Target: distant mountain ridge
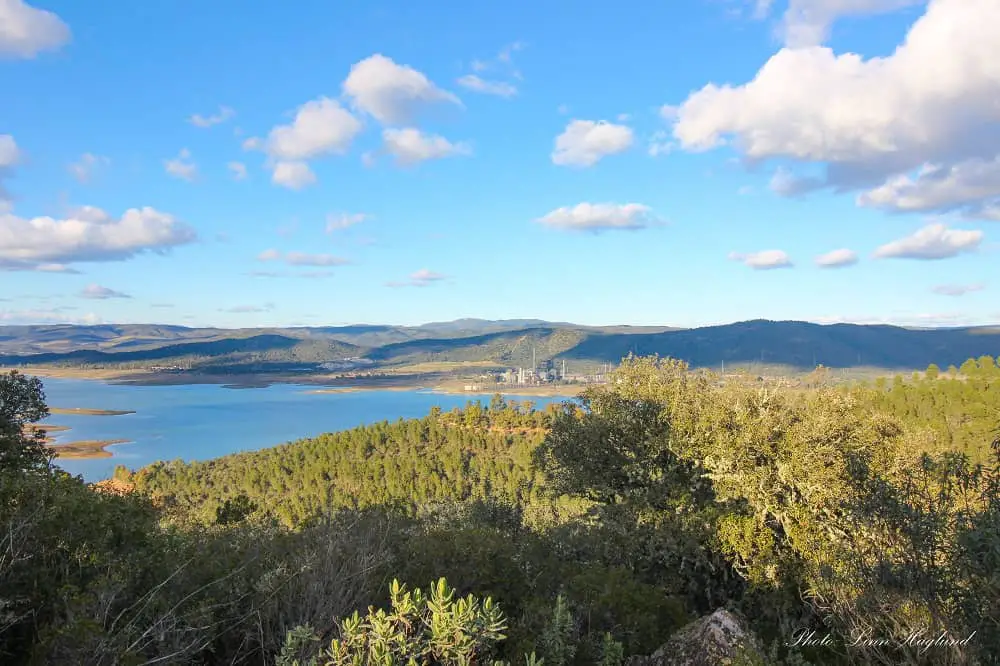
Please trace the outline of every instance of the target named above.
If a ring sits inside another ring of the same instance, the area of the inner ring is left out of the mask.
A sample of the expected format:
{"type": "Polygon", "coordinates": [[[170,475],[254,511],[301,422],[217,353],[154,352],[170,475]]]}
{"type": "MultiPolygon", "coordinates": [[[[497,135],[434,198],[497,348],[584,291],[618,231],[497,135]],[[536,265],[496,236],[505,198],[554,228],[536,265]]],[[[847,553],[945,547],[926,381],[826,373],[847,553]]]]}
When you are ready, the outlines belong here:
{"type": "Polygon", "coordinates": [[[486,363],[513,368],[548,359],[582,365],[616,362],[628,354],[669,356],[684,360],[696,367],[757,363],[807,369],[820,364],[834,368],[871,367],[891,369],[923,369],[929,364],[958,365],[968,358],[1000,355],[1000,327],[973,327],[918,329],[887,325],[819,324],[797,321],[756,320],[687,329],[662,326],[590,326],[530,319],[504,320],[465,319],[412,326],[372,325],[241,329],[191,328],[163,325],[94,325],[0,326],[0,365],[46,364],[83,365],[166,363],[184,358],[190,367],[220,370],[251,365],[260,370],[294,367],[301,370],[322,362],[367,356],[382,368],[419,363],[486,363]]]}

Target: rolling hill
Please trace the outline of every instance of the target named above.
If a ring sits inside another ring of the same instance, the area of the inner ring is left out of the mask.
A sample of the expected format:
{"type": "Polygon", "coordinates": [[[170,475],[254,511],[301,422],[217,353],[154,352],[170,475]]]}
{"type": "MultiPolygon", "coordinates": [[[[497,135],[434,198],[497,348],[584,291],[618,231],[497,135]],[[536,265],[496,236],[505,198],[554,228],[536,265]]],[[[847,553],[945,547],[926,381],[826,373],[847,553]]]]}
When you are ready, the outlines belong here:
{"type": "Polygon", "coordinates": [[[917,329],[883,325],[829,324],[759,320],[688,329],[664,327],[588,326],[532,320],[495,321],[468,319],[417,326],[364,325],[277,329],[208,329],[144,325],[62,326],[0,326],[0,364],[112,367],[178,364],[192,370],[220,372],[234,371],[309,370],[323,362],[363,357],[375,362],[375,368],[394,368],[420,363],[486,362],[507,367],[530,366],[531,359],[565,361],[576,369],[617,361],[628,354],[672,356],[699,367],[756,363],[806,371],[820,364],[833,368],[871,367],[898,370],[922,369],[932,362],[944,367],[973,357],[1000,355],[1000,327],[917,329]]]}

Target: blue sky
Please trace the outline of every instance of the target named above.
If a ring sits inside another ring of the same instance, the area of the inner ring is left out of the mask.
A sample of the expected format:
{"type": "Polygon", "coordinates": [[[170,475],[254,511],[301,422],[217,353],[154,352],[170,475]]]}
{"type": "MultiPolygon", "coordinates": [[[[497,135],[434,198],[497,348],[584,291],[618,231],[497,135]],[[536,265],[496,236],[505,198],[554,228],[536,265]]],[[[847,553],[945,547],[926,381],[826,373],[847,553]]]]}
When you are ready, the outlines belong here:
{"type": "Polygon", "coordinates": [[[757,318],[951,325],[998,322],[1000,190],[1000,42],[988,27],[1000,24],[997,0],[700,0],[599,5],[565,1],[490,3],[324,2],[150,0],[142,3],[0,0],[0,323],[147,322],[235,327],[359,323],[411,324],[470,317],[693,326],[757,318]]]}

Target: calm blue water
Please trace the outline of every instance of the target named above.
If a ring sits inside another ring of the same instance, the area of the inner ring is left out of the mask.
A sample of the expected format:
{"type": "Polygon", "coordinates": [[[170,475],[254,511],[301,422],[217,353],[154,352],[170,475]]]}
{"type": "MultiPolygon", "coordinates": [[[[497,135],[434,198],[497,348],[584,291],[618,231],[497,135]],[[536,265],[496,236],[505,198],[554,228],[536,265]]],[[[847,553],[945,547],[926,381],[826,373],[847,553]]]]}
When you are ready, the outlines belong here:
{"type": "MultiPolygon", "coordinates": [[[[361,391],[353,393],[313,394],[314,386],[276,385],[266,388],[234,389],[213,385],[149,386],[114,385],[96,381],[43,378],[49,407],[129,410],[137,413],[115,416],[55,415],[46,420],[48,424],[69,426],[72,430],[52,434],[57,441],[126,439],[131,443],[110,446],[111,458],[83,460],[57,459],[57,465],[92,482],[110,477],[117,463],[134,469],[159,460],[203,460],[241,451],[263,448],[301,438],[387,420],[425,416],[434,405],[446,410],[463,406],[472,398],[488,404],[489,396],[436,394],[428,391],[361,391]]],[[[566,398],[512,396],[508,399],[531,400],[537,407],[566,398]]]]}

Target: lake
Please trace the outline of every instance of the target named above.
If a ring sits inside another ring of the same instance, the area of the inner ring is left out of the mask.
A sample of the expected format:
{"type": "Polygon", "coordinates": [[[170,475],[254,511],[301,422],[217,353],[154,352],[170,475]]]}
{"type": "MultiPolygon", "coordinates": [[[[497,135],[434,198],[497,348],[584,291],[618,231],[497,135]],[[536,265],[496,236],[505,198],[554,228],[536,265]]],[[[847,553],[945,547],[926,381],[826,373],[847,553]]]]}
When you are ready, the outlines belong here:
{"type": "MultiPolygon", "coordinates": [[[[110,384],[98,381],[43,378],[49,407],[134,411],[134,414],[110,416],[72,415],[52,415],[45,423],[70,427],[70,431],[51,433],[58,444],[78,440],[130,440],[126,443],[106,447],[113,457],[93,459],[57,459],[58,466],[91,482],[110,477],[116,464],[134,469],[159,460],[204,460],[236,452],[264,448],[294,440],[386,420],[422,417],[435,405],[446,411],[475,399],[488,404],[490,396],[433,393],[425,390],[392,391],[380,390],[318,394],[308,392],[318,387],[278,384],[266,388],[236,389],[215,385],[139,386],[110,384]]],[[[521,401],[529,400],[539,407],[568,398],[517,395],[506,398],[521,401]]]]}

